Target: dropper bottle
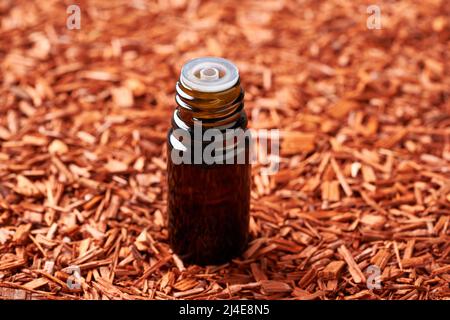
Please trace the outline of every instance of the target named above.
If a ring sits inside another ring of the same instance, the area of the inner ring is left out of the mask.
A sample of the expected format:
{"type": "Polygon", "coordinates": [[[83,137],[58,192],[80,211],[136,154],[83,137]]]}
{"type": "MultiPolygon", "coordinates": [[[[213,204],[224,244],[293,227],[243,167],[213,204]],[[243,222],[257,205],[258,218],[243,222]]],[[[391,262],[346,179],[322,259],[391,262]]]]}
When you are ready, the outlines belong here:
{"type": "Polygon", "coordinates": [[[189,61],[182,68],[180,78],[176,85],[176,95],[175,99],[177,106],[173,114],[171,128],[168,135],[168,227],[170,244],[174,252],[186,262],[198,264],[217,264],[225,262],[241,253],[248,241],[249,210],[250,203],[251,169],[249,158],[250,137],[247,130],[247,117],[244,110],[244,92],[241,87],[238,69],[234,64],[224,58],[206,57],[189,61]]]}

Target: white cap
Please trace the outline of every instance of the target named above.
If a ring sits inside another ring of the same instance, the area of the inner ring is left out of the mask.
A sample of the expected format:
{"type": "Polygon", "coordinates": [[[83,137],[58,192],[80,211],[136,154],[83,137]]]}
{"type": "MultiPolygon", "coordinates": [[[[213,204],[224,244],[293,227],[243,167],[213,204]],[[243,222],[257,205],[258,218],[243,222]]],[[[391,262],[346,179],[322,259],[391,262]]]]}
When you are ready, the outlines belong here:
{"type": "Polygon", "coordinates": [[[239,78],[239,72],[236,66],[226,59],[215,57],[203,57],[201,58],[197,58],[189,61],[182,67],[180,79],[181,83],[191,89],[202,92],[218,92],[226,90],[230,88],[236,84],[239,78]]]}

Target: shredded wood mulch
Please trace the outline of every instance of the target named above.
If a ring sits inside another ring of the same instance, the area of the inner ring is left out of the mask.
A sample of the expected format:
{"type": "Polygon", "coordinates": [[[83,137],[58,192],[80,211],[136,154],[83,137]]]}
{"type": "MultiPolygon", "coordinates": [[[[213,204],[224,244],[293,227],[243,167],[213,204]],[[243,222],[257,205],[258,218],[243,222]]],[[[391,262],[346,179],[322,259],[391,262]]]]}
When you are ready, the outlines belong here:
{"type": "Polygon", "coordinates": [[[382,15],[382,29],[373,31],[366,27],[368,1],[158,1],[77,1],[82,14],[80,31],[66,29],[67,7],[71,1],[0,1],[0,298],[10,299],[450,299],[450,71],[450,7],[448,1],[378,1],[382,15]],[[246,106],[251,128],[281,129],[281,161],[279,173],[264,177],[254,165],[250,230],[252,239],[244,255],[224,265],[202,267],[184,264],[168,247],[166,223],[165,144],[174,104],[174,87],[181,65],[188,59],[204,55],[225,56],[238,64],[246,94],[246,106]],[[79,267],[82,285],[70,288],[67,283],[78,283],[71,266],[79,267]]]}

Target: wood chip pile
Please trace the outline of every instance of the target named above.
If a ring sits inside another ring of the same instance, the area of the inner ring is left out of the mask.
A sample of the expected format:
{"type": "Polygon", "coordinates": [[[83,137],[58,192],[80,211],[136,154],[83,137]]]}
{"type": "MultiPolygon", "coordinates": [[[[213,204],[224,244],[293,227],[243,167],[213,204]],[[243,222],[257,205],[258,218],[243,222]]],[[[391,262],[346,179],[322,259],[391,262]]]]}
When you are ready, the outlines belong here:
{"type": "Polygon", "coordinates": [[[381,30],[366,28],[368,1],[184,1],[77,1],[81,11],[81,30],[66,29],[67,7],[72,2],[8,0],[0,2],[0,297],[6,299],[450,299],[450,71],[450,3],[446,0],[420,1],[376,1],[381,9],[381,30]],[[260,175],[259,165],[254,166],[250,230],[252,239],[245,254],[225,265],[204,267],[184,265],[167,245],[165,163],[165,141],[174,105],[174,87],[181,65],[188,59],[204,55],[225,56],[238,64],[246,94],[246,108],[252,128],[281,129],[281,169],[273,176],[260,175]],[[77,283],[71,265],[81,270],[81,285],[69,288],[70,281],[77,283]]]}

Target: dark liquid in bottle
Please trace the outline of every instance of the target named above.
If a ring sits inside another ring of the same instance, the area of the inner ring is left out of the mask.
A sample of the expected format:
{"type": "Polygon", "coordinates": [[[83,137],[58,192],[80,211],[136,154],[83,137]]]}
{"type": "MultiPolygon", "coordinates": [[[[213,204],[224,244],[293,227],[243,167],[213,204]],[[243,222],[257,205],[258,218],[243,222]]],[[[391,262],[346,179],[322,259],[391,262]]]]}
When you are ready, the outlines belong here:
{"type": "Polygon", "coordinates": [[[184,261],[199,264],[220,264],[241,253],[247,242],[249,218],[250,164],[229,164],[197,165],[193,164],[189,165],[184,164],[174,165],[170,159],[168,163],[169,187],[171,191],[168,197],[169,205],[169,223],[170,243],[173,249],[184,261]]]}

